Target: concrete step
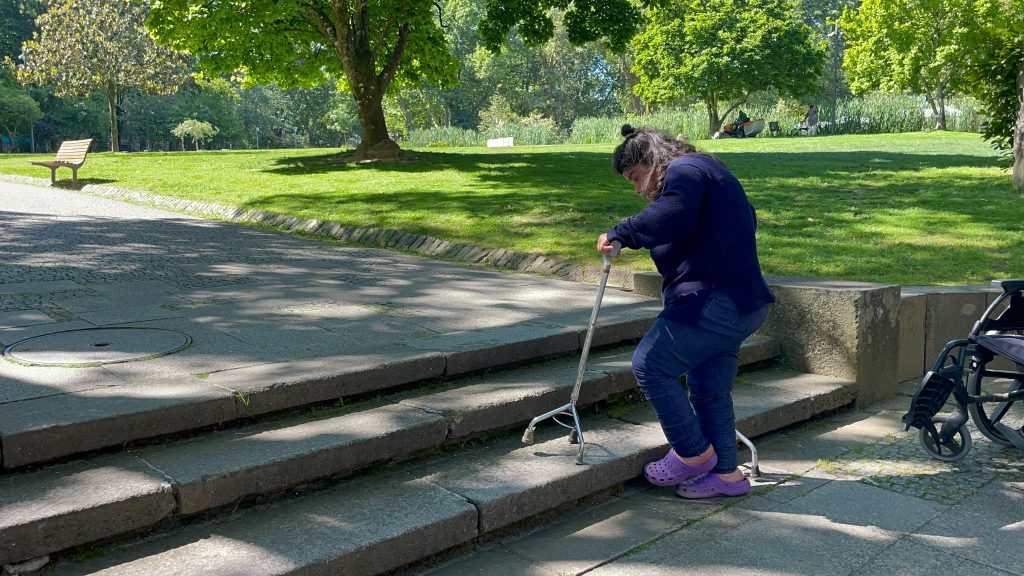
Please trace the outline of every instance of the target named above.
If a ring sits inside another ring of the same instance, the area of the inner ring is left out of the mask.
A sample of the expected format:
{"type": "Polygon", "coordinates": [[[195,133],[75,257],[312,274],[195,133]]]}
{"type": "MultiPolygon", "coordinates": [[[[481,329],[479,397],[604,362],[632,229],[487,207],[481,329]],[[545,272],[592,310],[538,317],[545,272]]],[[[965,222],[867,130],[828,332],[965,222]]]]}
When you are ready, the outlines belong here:
{"type": "MultiPolygon", "coordinates": [[[[538,443],[525,447],[515,438],[501,438],[471,450],[451,451],[430,459],[412,461],[341,482],[318,492],[292,494],[274,503],[258,505],[180,527],[140,541],[89,551],[89,559],[77,562],[65,560],[52,567],[46,574],[73,576],[89,574],[158,576],[163,574],[256,575],[371,575],[391,570],[584,498],[607,490],[639,475],[644,463],[660,456],[668,448],[659,427],[650,423],[641,404],[621,418],[597,416],[583,420],[588,440],[584,466],[574,465],[576,447],[568,443],[563,429],[554,425],[538,429],[538,443]]],[[[854,397],[856,385],[842,380],[774,370],[738,383],[735,396],[738,410],[745,413],[740,430],[764,432],[849,403],[854,397]]]]}
{"type": "MultiPolygon", "coordinates": [[[[263,363],[209,373],[184,376],[148,367],[129,384],[92,383],[90,389],[38,398],[25,403],[0,404],[0,459],[3,469],[15,469],[102,449],[223,425],[297,407],[412,385],[418,382],[454,378],[474,372],[510,366],[557,356],[579,354],[585,337],[587,317],[567,313],[562,316],[547,316],[544,322],[528,322],[414,338],[399,344],[384,345],[372,351],[263,363]]],[[[641,338],[660,311],[657,303],[645,302],[614,306],[602,311],[592,344],[597,347],[641,338]]],[[[203,335],[193,329],[196,347],[201,347],[203,335]]]]}
{"type": "MultiPolygon", "coordinates": [[[[152,526],[172,519],[233,505],[249,496],[270,494],[326,478],[349,474],[377,463],[408,459],[428,449],[517,426],[567,400],[577,377],[578,358],[564,358],[533,365],[460,379],[438,390],[405,392],[386,399],[351,407],[341,406],[334,415],[318,410],[306,415],[270,420],[253,425],[84,461],[56,465],[40,470],[0,476],[0,565],[31,558],[152,526]]],[[[579,404],[586,407],[635,386],[629,365],[633,346],[594,351],[588,364],[579,404]]],[[[741,363],[749,365],[776,357],[778,349],[768,340],[752,337],[741,348],[741,363]]]]}

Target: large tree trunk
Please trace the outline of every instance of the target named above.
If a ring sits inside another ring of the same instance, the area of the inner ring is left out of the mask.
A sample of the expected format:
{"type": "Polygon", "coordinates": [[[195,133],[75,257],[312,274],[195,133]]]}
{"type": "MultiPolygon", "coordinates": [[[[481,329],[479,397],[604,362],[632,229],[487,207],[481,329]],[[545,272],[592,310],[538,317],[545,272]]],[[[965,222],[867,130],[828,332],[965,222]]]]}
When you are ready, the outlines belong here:
{"type": "Polygon", "coordinates": [[[375,53],[370,41],[371,36],[369,10],[366,4],[353,7],[351,13],[346,2],[335,5],[335,10],[340,10],[335,19],[320,18],[319,25],[334,42],[336,53],[341,63],[357,106],[358,115],[362,128],[361,143],[347,160],[354,161],[377,159],[393,159],[401,156],[402,152],[396,142],[389,137],[382,105],[382,99],[396,73],[404,51],[410,28],[408,23],[398,24],[398,38],[385,62],[376,61],[382,55],[375,53]],[[381,71],[377,72],[378,64],[383,64],[381,71]]]}
{"type": "Polygon", "coordinates": [[[629,101],[629,111],[635,114],[639,115],[644,113],[644,106],[642,100],[635,94],[635,87],[639,82],[639,78],[632,72],[631,67],[626,58],[625,53],[619,56],[620,70],[626,82],[629,101]]]}
{"type": "Polygon", "coordinates": [[[111,152],[115,153],[119,151],[119,140],[116,103],[116,90],[108,87],[106,93],[108,100],[108,104],[110,120],[110,138],[111,152]]]}
{"type": "Polygon", "coordinates": [[[392,159],[400,157],[402,152],[399,146],[389,135],[383,110],[382,101],[383,94],[379,91],[375,94],[366,94],[371,91],[366,89],[364,84],[363,94],[356,98],[358,115],[362,128],[362,140],[352,155],[351,160],[357,161],[373,159],[392,159]]]}
{"type": "Polygon", "coordinates": [[[1018,74],[1017,83],[1018,109],[1013,138],[1013,156],[1014,160],[1012,181],[1015,188],[1019,192],[1024,193],[1024,69],[1023,67],[1018,74]]]}
{"type": "Polygon", "coordinates": [[[933,96],[928,97],[928,101],[933,113],[933,118],[935,118],[935,130],[945,130],[946,123],[945,120],[945,93],[941,90],[936,90],[933,96]]]}
{"type": "MultiPolygon", "coordinates": [[[[716,132],[720,131],[722,122],[722,118],[718,115],[718,108],[717,95],[713,94],[709,94],[705,102],[708,114],[709,122],[709,137],[713,137],[716,132]]],[[[695,137],[691,135],[688,136],[695,139],[695,137]]]]}

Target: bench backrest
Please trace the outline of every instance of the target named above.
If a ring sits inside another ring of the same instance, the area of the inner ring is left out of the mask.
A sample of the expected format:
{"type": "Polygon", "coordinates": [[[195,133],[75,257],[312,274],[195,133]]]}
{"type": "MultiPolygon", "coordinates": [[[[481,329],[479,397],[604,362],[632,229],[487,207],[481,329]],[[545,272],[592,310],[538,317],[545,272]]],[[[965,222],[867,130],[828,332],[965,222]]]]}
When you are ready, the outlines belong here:
{"type": "Polygon", "coordinates": [[[93,140],[91,139],[83,140],[67,140],[61,143],[56,156],[56,161],[77,164],[83,163],[93,140]]]}

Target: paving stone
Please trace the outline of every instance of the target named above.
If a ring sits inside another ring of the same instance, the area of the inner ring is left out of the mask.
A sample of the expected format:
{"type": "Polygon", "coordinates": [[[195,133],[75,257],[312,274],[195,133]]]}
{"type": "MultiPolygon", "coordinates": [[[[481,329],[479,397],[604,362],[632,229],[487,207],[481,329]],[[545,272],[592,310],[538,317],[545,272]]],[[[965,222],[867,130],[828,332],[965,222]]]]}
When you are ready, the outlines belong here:
{"type": "Polygon", "coordinates": [[[1024,574],[1024,552],[1020,545],[1024,532],[1024,492],[996,482],[987,486],[965,499],[959,504],[944,511],[912,536],[913,541],[944,552],[968,558],[976,562],[1015,574],[1024,574]]]}
{"type": "MultiPolygon", "coordinates": [[[[12,402],[19,402],[110,386],[124,384],[124,379],[100,367],[78,368],[35,366],[24,366],[7,361],[0,360],[0,407],[12,402]]],[[[4,426],[0,421],[0,431],[4,426]]]]}
{"type": "Polygon", "coordinates": [[[168,481],[133,457],[121,454],[30,472],[0,476],[0,565],[21,562],[62,549],[150,526],[174,511],[175,501],[168,481]]]}
{"type": "MultiPolygon", "coordinates": [[[[606,504],[566,518],[553,527],[535,532],[505,547],[519,556],[556,574],[576,574],[604,563],[609,559],[678,529],[678,518],[672,515],[654,513],[649,509],[637,508],[634,502],[617,499],[606,504]]],[[[699,505],[695,508],[706,508],[699,505]]]]}
{"type": "Polygon", "coordinates": [[[492,547],[484,551],[443,564],[422,572],[423,576],[492,576],[498,574],[505,576],[564,576],[564,573],[560,574],[541,566],[532,563],[501,547],[492,547]]]}
{"type": "Polygon", "coordinates": [[[857,569],[856,573],[865,576],[888,576],[895,574],[910,576],[933,576],[937,574],[947,574],[955,576],[966,576],[984,574],[995,576],[1012,576],[1013,573],[1002,571],[990,565],[972,561],[959,554],[925,546],[905,537],[857,569]]]}

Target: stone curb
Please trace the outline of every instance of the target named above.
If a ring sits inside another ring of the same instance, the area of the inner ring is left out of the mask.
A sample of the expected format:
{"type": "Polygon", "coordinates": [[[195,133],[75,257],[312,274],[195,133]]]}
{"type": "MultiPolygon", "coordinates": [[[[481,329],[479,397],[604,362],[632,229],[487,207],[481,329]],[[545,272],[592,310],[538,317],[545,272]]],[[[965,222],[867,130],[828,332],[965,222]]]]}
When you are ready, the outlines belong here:
{"type": "MultiPolygon", "coordinates": [[[[393,249],[415,253],[428,257],[477,264],[518,272],[553,275],[575,281],[591,282],[600,277],[600,266],[582,266],[568,262],[552,260],[540,255],[497,248],[485,248],[443,240],[427,235],[415,235],[399,229],[387,228],[346,226],[338,223],[313,219],[304,219],[289,215],[195,201],[95,184],[86,184],[76,191],[123,201],[160,207],[183,213],[214,217],[228,221],[255,224],[292,233],[299,233],[367,246],[393,249]]],[[[609,285],[631,290],[633,280],[632,271],[613,269],[609,277],[609,285]]],[[[50,188],[50,182],[44,179],[18,175],[0,174],[0,180],[50,188]]]]}

